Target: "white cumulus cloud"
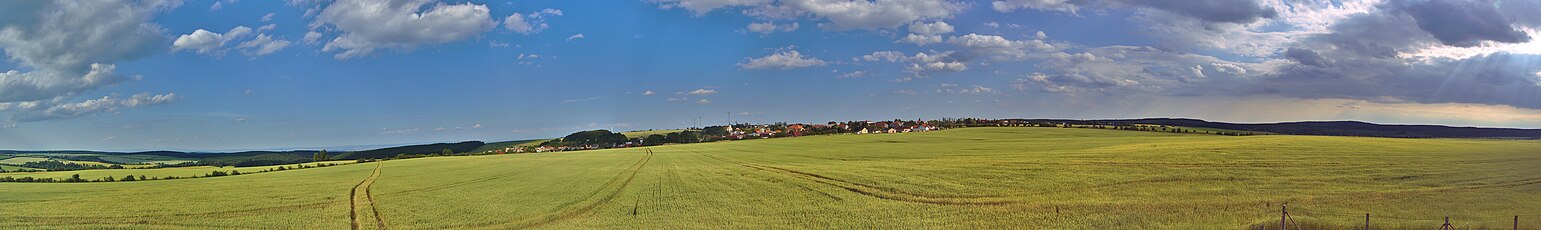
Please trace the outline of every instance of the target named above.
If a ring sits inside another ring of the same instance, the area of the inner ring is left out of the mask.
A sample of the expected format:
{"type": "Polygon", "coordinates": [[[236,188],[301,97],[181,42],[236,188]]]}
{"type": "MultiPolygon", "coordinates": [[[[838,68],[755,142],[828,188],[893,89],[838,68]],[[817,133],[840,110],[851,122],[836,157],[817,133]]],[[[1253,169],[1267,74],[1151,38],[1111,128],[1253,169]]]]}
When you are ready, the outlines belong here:
{"type": "Polygon", "coordinates": [[[117,73],[115,63],[143,57],[158,49],[164,41],[160,26],[150,22],[150,18],[155,14],[180,5],[180,1],[147,1],[102,0],[98,1],[19,1],[0,3],[0,49],[4,50],[5,57],[19,69],[0,71],[0,112],[9,113],[8,126],[21,122],[68,118],[100,111],[108,104],[105,100],[95,99],[79,102],[69,102],[83,93],[135,78],[122,76],[117,73]]]}
{"type": "Polygon", "coordinates": [[[487,6],[473,3],[448,4],[432,0],[339,0],[329,5],[318,14],[314,25],[331,25],[343,33],[325,44],[322,50],[326,52],[338,52],[333,58],[344,59],[369,55],[380,49],[410,50],[422,45],[446,43],[474,37],[495,27],[497,22],[492,19],[487,6]]]}
{"type": "Polygon", "coordinates": [[[826,62],[817,58],[803,55],[795,49],[795,45],[776,49],[774,53],[760,58],[750,58],[743,62],[738,64],[739,67],[745,69],[787,69],[802,68],[827,65],[826,62]]]}
{"type": "Polygon", "coordinates": [[[688,92],[687,94],[692,95],[709,95],[717,93],[717,91],[716,90],[708,89],[699,89],[688,92]]]}
{"type": "Polygon", "coordinates": [[[868,29],[872,30],[896,28],[913,22],[949,18],[965,9],[969,4],[952,0],[889,0],[867,1],[830,0],[657,0],[661,7],[667,9],[682,8],[692,12],[699,16],[718,9],[729,8],[743,8],[742,13],[756,18],[778,20],[794,20],[802,18],[808,18],[821,21],[818,25],[825,29],[836,30],[868,29]]]}
{"type": "MultiPolygon", "coordinates": [[[[262,56],[282,50],[293,42],[277,38],[261,32],[255,36],[250,36],[253,30],[244,26],[238,26],[223,34],[200,29],[188,34],[181,35],[173,42],[172,49],[176,51],[192,51],[199,54],[220,56],[226,53],[228,44],[235,44],[234,48],[239,49],[248,56],[262,56]],[[249,37],[252,39],[236,43],[232,43],[249,37]]],[[[273,24],[269,24],[256,31],[270,30],[273,24]]]]}
{"type": "Polygon", "coordinates": [[[549,24],[545,21],[547,17],[554,16],[563,16],[563,11],[549,8],[540,11],[523,14],[516,12],[505,18],[504,22],[504,28],[523,34],[535,34],[549,28],[549,24]]]}
{"type": "Polygon", "coordinates": [[[918,23],[910,24],[908,28],[910,32],[915,34],[930,35],[945,34],[954,32],[954,27],[946,23],[941,21],[930,23],[918,23]]]}
{"type": "Polygon", "coordinates": [[[777,24],[773,22],[759,22],[750,24],[745,28],[750,32],[764,34],[768,34],[778,32],[788,32],[797,30],[800,26],[797,22],[793,22],[789,24],[777,24]]]}

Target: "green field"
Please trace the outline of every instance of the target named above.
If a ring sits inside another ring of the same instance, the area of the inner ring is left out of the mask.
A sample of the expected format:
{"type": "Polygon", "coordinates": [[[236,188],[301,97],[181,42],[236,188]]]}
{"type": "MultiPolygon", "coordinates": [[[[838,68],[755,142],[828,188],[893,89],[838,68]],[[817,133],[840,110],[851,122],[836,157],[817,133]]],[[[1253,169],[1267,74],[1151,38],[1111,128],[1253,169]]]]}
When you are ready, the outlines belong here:
{"type": "Polygon", "coordinates": [[[79,161],[60,159],[49,158],[40,156],[21,156],[19,157],[14,157],[0,160],[0,164],[5,164],[20,165],[29,162],[47,161],[50,160],[58,161],[66,163],[72,163],[86,165],[96,165],[109,166],[113,164],[111,163],[91,161],[79,161]]]}
{"type": "Polygon", "coordinates": [[[671,133],[682,132],[686,130],[674,129],[670,129],[668,130],[642,130],[636,131],[622,132],[621,134],[625,135],[628,138],[642,138],[653,134],[666,135],[671,133]]]}
{"type": "Polygon", "coordinates": [[[496,150],[499,150],[510,147],[537,146],[541,143],[550,140],[548,139],[536,139],[534,140],[527,140],[509,141],[489,143],[477,148],[470,151],[470,153],[479,153],[496,150]]]}
{"type": "MultiPolygon", "coordinates": [[[[1256,131],[1246,131],[1215,128],[1195,127],[1173,126],[1162,127],[1158,125],[1140,124],[1139,126],[1154,129],[1157,131],[1170,131],[1174,129],[1180,129],[1195,133],[1204,134],[1233,133],[1251,135],[1271,135],[1276,133],[1256,131]]],[[[1082,128],[1095,128],[1099,126],[1085,125],[1072,125],[1069,127],[1082,128]]],[[[1100,126],[1102,129],[1117,129],[1115,126],[1100,126]]]]}
{"type": "MultiPolygon", "coordinates": [[[[231,167],[198,166],[169,168],[147,169],[103,169],[62,171],[26,172],[0,173],[0,177],[8,176],[13,177],[53,178],[62,180],[77,174],[86,179],[98,179],[109,176],[120,178],[127,175],[154,177],[166,177],[170,176],[185,177],[202,176],[213,171],[223,171],[228,172],[234,170],[246,173],[275,169],[281,166],[273,166],[231,167]]],[[[282,165],[283,167],[290,168],[300,165],[308,165],[313,166],[319,163],[350,164],[355,161],[329,161],[322,162],[282,165]]]]}
{"type": "Polygon", "coordinates": [[[104,160],[114,163],[125,164],[173,164],[196,161],[195,159],[182,158],[152,155],[102,155],[98,157],[104,160]]]}
{"type": "Polygon", "coordinates": [[[7,164],[18,165],[23,164],[28,162],[45,161],[49,158],[37,157],[12,157],[10,158],[0,159],[0,164],[7,164]]]}
{"type": "Polygon", "coordinates": [[[628,229],[927,229],[1256,229],[1261,226],[1277,228],[1280,203],[1289,203],[1294,221],[1313,229],[1359,228],[1366,212],[1372,214],[1375,229],[1437,228],[1446,215],[1458,228],[1509,228],[1514,215],[1522,215],[1521,228],[1541,228],[1541,166],[1541,141],[1364,138],[1278,135],[1228,136],[1066,128],[967,128],[924,133],[820,136],[557,153],[422,158],[213,178],[107,183],[12,183],[0,185],[0,228],[171,228],[344,229],[356,223],[360,228],[425,229],[595,228],[628,229]]]}
{"type": "Polygon", "coordinates": [[[22,169],[23,170],[41,170],[39,169],[31,168],[15,166],[7,165],[0,165],[0,170],[8,170],[6,171],[22,169]]]}

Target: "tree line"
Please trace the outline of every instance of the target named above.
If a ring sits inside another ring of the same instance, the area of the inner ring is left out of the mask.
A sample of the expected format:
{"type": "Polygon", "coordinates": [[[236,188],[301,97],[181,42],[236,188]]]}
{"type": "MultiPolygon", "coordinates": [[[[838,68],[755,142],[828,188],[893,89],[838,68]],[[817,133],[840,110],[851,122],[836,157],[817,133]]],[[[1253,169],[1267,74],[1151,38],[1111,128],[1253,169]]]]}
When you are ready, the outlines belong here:
{"type": "MultiPolygon", "coordinates": [[[[121,177],[109,176],[89,179],[83,178],[78,174],[73,174],[71,177],[62,179],[48,178],[20,177],[6,176],[0,177],[0,182],[26,182],[49,183],[57,182],[66,183],[101,182],[121,182],[138,181],[161,180],[182,179],[216,177],[250,174],[241,172],[238,170],[215,170],[200,176],[189,176],[185,177],[179,176],[153,177],[145,175],[125,175],[121,177]]],[[[343,164],[337,163],[319,163],[311,165],[298,165],[287,167],[282,165],[274,168],[260,170],[255,173],[314,168],[335,166],[343,164]]]]}
{"type": "Polygon", "coordinates": [[[49,171],[70,171],[96,169],[122,169],[126,168],[117,164],[104,165],[100,164],[86,164],[70,162],[65,162],[52,159],[48,159],[50,160],[27,162],[20,164],[11,164],[20,167],[42,169],[49,171]]]}
{"type": "Polygon", "coordinates": [[[601,148],[605,148],[622,147],[627,145],[648,146],[653,146],[671,143],[695,143],[707,141],[706,134],[701,131],[689,130],[664,134],[653,134],[637,138],[628,138],[623,134],[614,132],[607,130],[601,129],[599,130],[581,131],[570,134],[561,138],[555,139],[541,143],[540,146],[559,147],[572,147],[593,146],[601,148]]]}

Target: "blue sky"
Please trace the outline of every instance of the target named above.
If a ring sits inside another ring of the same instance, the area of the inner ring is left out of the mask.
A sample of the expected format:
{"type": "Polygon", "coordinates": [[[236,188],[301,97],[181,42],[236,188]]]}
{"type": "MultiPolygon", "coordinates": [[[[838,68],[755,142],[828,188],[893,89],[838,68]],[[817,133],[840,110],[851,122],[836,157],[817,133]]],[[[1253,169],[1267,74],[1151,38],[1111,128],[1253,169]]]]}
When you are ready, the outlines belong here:
{"type": "Polygon", "coordinates": [[[1531,14],[1541,3],[1449,0],[1369,1],[876,0],[439,1],[435,0],[149,1],[122,1],[5,3],[0,18],[0,44],[6,54],[0,72],[0,149],[185,150],[232,150],[546,138],[586,129],[635,130],[737,122],[816,122],[871,119],[965,117],[1014,118],[1104,118],[1183,117],[1240,122],[1331,120],[1541,128],[1541,45],[1531,39],[1541,27],[1541,18],[1531,14]]]}

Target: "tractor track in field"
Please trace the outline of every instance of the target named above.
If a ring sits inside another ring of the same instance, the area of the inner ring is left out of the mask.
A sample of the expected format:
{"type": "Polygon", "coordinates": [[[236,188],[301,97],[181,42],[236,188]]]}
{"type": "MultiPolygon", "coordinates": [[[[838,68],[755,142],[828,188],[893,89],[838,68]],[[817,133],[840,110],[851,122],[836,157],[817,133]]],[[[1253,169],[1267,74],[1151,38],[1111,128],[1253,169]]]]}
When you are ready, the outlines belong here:
{"type": "Polygon", "coordinates": [[[369,203],[377,229],[386,229],[385,223],[381,217],[377,206],[372,198],[372,194],[370,193],[370,189],[380,174],[380,171],[383,166],[383,162],[378,162],[377,166],[369,177],[367,177],[358,184],[356,184],[350,192],[350,215],[352,229],[357,230],[362,229],[360,223],[361,221],[357,214],[362,211],[359,207],[361,201],[369,203]],[[359,197],[359,192],[362,187],[364,197],[359,197]]]}
{"type": "Polygon", "coordinates": [[[881,199],[908,202],[942,205],[1003,205],[1013,203],[1007,200],[977,200],[983,198],[1005,198],[1003,197],[950,197],[919,194],[843,180],[826,176],[777,167],[730,160],[709,154],[702,154],[708,157],[748,168],[776,174],[784,175],[836,187],[859,194],[881,199]]]}
{"type": "MultiPolygon", "coordinates": [[[[630,184],[636,176],[639,171],[649,163],[653,155],[652,149],[647,149],[647,155],[632,167],[629,173],[623,181],[620,177],[613,178],[609,184],[618,181],[621,183],[612,191],[601,198],[596,202],[573,209],[568,209],[546,219],[529,223],[519,227],[520,229],[537,227],[578,216],[592,211],[602,205],[608,203],[612,200],[630,184]]],[[[596,191],[596,195],[600,191],[596,191]]]]}
{"type": "MultiPolygon", "coordinates": [[[[63,227],[60,229],[105,229],[122,228],[121,224],[129,224],[136,228],[176,229],[229,229],[234,227],[226,225],[186,223],[172,222],[164,220],[152,220],[136,219],[112,221],[85,219],[68,219],[68,220],[44,222],[34,222],[33,224],[43,223],[49,225],[49,227],[63,227]]],[[[25,229],[29,227],[24,226],[16,229],[25,229]]],[[[11,229],[1,226],[0,229],[11,229]]]]}
{"type": "Polygon", "coordinates": [[[431,187],[425,187],[399,191],[382,193],[382,195],[407,195],[453,188],[477,184],[483,182],[500,180],[517,176],[519,176],[533,169],[526,169],[522,171],[515,171],[504,174],[481,178],[463,181],[448,183],[443,185],[431,187]]]}
{"type": "Polygon", "coordinates": [[[198,213],[176,214],[144,214],[132,216],[123,216],[119,217],[109,216],[18,216],[17,218],[25,219],[44,220],[88,219],[95,220],[104,220],[125,221],[140,220],[149,217],[190,217],[207,218],[230,217],[244,216],[248,214],[287,210],[302,209],[322,208],[332,204],[329,202],[318,202],[316,203],[300,204],[249,209],[231,210],[198,213]]]}
{"type": "Polygon", "coordinates": [[[561,209],[551,214],[525,218],[511,223],[501,221],[476,223],[466,225],[452,226],[447,228],[500,228],[523,229],[533,228],[568,219],[591,212],[603,205],[608,203],[620,194],[633,181],[640,170],[647,165],[653,155],[652,149],[646,149],[646,155],[624,171],[593,192],[587,198],[576,202],[580,204],[584,201],[595,200],[591,203],[583,204],[576,207],[561,209]],[[607,190],[614,185],[614,190],[607,190]],[[512,224],[511,227],[505,224],[512,224]]]}

